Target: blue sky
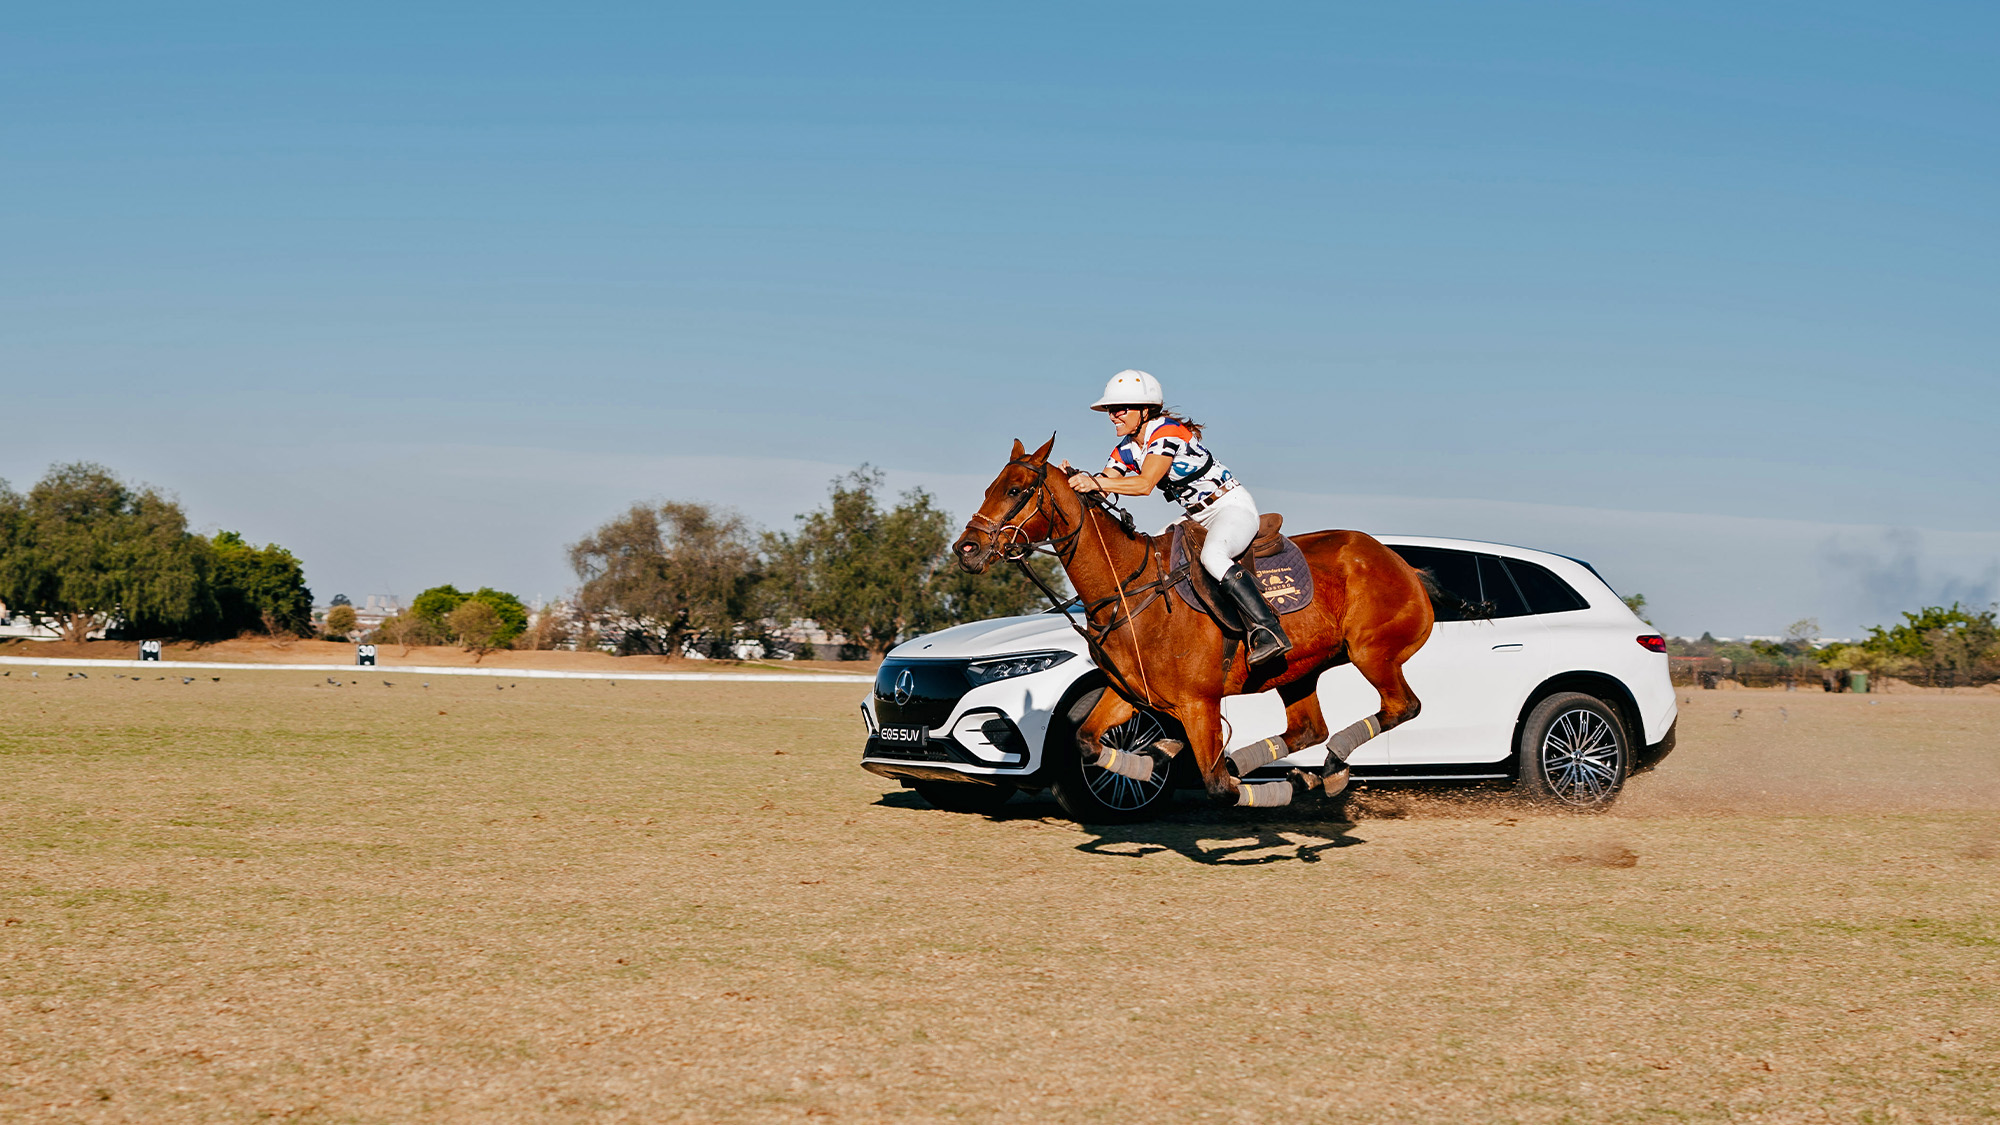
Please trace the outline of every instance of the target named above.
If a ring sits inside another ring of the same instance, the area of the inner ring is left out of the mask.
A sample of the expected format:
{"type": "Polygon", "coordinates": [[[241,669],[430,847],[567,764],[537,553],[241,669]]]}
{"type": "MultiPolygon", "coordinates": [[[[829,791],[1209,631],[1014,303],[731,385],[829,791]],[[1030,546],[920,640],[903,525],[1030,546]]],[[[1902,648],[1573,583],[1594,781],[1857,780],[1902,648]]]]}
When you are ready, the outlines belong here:
{"type": "Polygon", "coordinates": [[[1313,524],[1504,539],[1588,556],[1675,631],[1775,632],[1802,615],[1849,633],[1923,600],[2000,598],[1999,338],[2000,10],[1984,5],[1588,5],[1010,6],[978,13],[927,6],[341,6],[79,7],[15,14],[0,41],[0,476],[24,487],[53,461],[88,458],[178,492],[195,522],[285,544],[306,558],[316,594],[402,593],[445,581],[554,596],[570,585],[562,546],[636,498],[712,499],[781,527],[843,467],[870,461],[963,514],[1014,438],[1060,433],[1060,454],[1101,457],[1104,422],[1081,408],[1119,367],[1152,369],[1258,494],[1313,524]]]}

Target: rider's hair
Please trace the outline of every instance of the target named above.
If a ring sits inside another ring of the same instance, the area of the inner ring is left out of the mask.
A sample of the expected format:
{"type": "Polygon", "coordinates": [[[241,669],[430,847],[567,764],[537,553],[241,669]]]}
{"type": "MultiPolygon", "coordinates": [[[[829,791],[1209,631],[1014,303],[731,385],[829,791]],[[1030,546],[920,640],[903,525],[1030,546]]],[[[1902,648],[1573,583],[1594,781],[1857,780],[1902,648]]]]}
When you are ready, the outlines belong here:
{"type": "Polygon", "coordinates": [[[1179,412],[1166,409],[1162,406],[1148,405],[1146,409],[1146,422],[1162,417],[1178,423],[1186,427],[1197,441],[1202,440],[1203,428],[1199,423],[1179,412]]]}

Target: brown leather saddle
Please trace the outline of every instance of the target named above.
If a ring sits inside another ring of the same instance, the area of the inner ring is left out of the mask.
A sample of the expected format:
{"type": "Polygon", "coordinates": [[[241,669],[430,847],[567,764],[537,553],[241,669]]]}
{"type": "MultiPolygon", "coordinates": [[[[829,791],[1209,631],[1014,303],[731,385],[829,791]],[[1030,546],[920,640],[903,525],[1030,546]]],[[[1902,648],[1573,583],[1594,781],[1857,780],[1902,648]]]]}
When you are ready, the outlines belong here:
{"type": "MultiPolygon", "coordinates": [[[[1267,602],[1281,615],[1294,613],[1311,604],[1314,594],[1312,574],[1298,546],[1281,532],[1282,514],[1261,514],[1258,531],[1249,548],[1234,561],[1252,571],[1267,602]]],[[[1169,566],[1176,571],[1186,569],[1173,591],[1186,605],[1212,616],[1226,631],[1241,634],[1245,626],[1233,601],[1198,562],[1208,530],[1190,519],[1174,525],[1169,566]]]]}

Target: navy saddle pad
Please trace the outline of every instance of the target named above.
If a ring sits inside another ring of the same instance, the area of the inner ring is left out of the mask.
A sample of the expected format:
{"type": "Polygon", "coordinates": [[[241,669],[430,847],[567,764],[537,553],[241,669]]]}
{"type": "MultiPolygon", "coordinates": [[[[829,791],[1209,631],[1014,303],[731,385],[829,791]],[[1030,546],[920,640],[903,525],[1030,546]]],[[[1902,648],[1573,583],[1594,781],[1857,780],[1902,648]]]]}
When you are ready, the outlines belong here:
{"type": "MultiPolygon", "coordinates": [[[[1297,612],[1312,603],[1314,592],[1313,578],[1299,547],[1286,536],[1278,553],[1251,561],[1258,586],[1266,601],[1281,615],[1297,612]]],[[[1228,630],[1243,632],[1243,624],[1234,604],[1200,565],[1199,560],[1186,560],[1186,536],[1178,524],[1173,531],[1170,566],[1177,569],[1188,562],[1188,573],[1173,589],[1186,605],[1216,617],[1228,630]],[[1198,592],[1195,586],[1197,580],[1202,586],[1198,592]]]]}

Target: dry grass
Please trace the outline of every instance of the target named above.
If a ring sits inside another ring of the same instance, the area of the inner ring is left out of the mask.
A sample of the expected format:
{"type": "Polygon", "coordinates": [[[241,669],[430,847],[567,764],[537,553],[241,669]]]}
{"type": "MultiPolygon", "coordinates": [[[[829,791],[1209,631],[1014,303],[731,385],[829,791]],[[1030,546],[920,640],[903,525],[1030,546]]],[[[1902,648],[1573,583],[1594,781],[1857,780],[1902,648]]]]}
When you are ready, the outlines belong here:
{"type": "MultiPolygon", "coordinates": [[[[597,650],[494,650],[481,655],[456,645],[407,646],[378,644],[378,657],[382,667],[470,667],[575,671],[613,675],[647,672],[820,671],[871,675],[880,663],[879,657],[866,660],[756,661],[706,660],[661,656],[617,656],[597,650]]],[[[163,647],[164,665],[182,661],[237,663],[320,664],[354,665],[357,650],[354,643],[247,635],[219,642],[168,641],[163,647]]],[[[139,642],[95,640],[80,643],[0,639],[0,656],[121,660],[139,660],[139,642]]]]}
{"type": "Polygon", "coordinates": [[[192,683],[14,671],[1,680],[0,1117],[90,1121],[722,1120],[1737,1121],[1984,1121],[1999,1100],[2000,930],[1994,894],[2000,823],[2000,698],[1690,693],[1680,751],[1610,818],[1559,817],[1488,804],[1370,795],[1360,823],[1216,813],[1189,803],[1158,825],[1095,831],[1055,819],[1053,805],[1020,799],[997,819],[939,813],[858,769],[856,686],[446,682],[374,675],[335,690],[313,673],[245,672],[192,683]]]}

